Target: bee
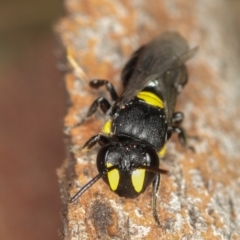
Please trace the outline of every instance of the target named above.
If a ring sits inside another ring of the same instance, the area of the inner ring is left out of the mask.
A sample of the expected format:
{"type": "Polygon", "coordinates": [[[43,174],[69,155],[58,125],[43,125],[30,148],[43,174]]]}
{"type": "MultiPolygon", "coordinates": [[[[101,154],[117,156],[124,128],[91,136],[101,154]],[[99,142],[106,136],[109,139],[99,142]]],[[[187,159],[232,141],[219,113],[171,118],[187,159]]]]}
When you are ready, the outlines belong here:
{"type": "Polygon", "coordinates": [[[167,174],[167,170],[159,168],[160,159],[164,157],[166,150],[166,143],[170,139],[173,132],[177,133],[181,144],[186,146],[186,138],[183,130],[180,126],[184,116],[182,112],[174,112],[177,96],[181,91],[187,82],[188,78],[187,68],[184,63],[195,54],[197,48],[190,49],[185,39],[175,32],[165,32],[152,40],[135,51],[123,69],[121,77],[124,90],[119,97],[114,87],[109,81],[100,79],[90,81],[90,86],[96,89],[105,86],[112,100],[112,105],[105,97],[99,97],[93,102],[86,115],[86,119],[93,115],[99,107],[106,116],[106,120],[101,132],[88,140],[82,148],[86,150],[90,149],[98,143],[101,147],[97,155],[96,163],[99,174],[79,190],[69,201],[74,202],[87,190],[101,178],[109,185],[110,189],[121,197],[130,198],[135,198],[145,191],[148,186],[152,183],[152,212],[156,223],[160,226],[160,221],[156,209],[157,195],[159,188],[161,174],[167,174]]]}

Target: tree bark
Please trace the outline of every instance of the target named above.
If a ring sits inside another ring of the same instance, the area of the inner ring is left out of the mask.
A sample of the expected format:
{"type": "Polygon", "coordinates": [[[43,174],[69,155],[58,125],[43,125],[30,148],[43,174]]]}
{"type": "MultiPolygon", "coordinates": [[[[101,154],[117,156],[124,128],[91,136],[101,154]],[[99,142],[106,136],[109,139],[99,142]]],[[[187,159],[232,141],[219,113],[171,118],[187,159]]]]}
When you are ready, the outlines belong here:
{"type": "MultiPolygon", "coordinates": [[[[65,49],[71,49],[73,57],[90,79],[94,78],[109,79],[121,93],[120,71],[133,51],[160,33],[169,30],[177,31],[188,40],[190,47],[199,46],[199,51],[195,57],[188,62],[189,82],[179,97],[176,110],[185,112],[183,125],[188,135],[198,138],[189,137],[189,144],[194,147],[195,152],[180,146],[175,136],[168,144],[166,159],[161,162],[170,172],[167,176],[162,176],[157,209],[162,224],[161,228],[157,227],[152,216],[151,205],[151,186],[135,200],[121,198],[110,190],[108,186],[101,180],[94,184],[75,204],[67,202],[72,195],[97,174],[96,159],[97,147],[86,153],[77,151],[90,137],[100,132],[104,117],[99,113],[80,126],[74,128],[69,131],[66,143],[67,148],[73,147],[73,153],[69,153],[64,163],[58,170],[63,207],[62,217],[63,221],[62,239],[206,239],[240,239],[240,112],[238,105],[240,99],[239,36],[237,29],[237,10],[227,1],[211,0],[196,1],[186,0],[175,1],[163,0],[156,1],[98,0],[65,0],[66,16],[57,24],[56,29],[65,49]]],[[[72,67],[65,75],[65,82],[71,104],[65,119],[65,130],[79,122],[91,104],[103,91],[95,91],[89,88],[87,80],[72,67]]]]}

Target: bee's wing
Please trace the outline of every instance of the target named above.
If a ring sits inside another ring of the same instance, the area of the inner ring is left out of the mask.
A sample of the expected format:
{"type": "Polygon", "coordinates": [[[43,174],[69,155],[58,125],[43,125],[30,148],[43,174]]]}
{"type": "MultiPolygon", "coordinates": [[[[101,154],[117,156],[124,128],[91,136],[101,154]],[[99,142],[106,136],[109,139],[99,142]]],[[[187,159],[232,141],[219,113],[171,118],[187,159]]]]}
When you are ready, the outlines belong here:
{"type": "MultiPolygon", "coordinates": [[[[122,77],[125,89],[119,99],[120,100],[116,103],[120,106],[122,106],[132,99],[136,95],[153,80],[159,80],[166,71],[172,68],[180,66],[195,53],[196,49],[190,50],[187,43],[178,33],[174,32],[167,32],[160,35],[147,44],[138,49],[132,56],[128,63],[126,65],[123,70],[122,77]]],[[[168,88],[168,84],[161,82],[159,87],[162,88],[161,92],[168,88]]],[[[166,96],[166,101],[170,97],[166,96]]]]}
{"type": "Polygon", "coordinates": [[[197,48],[192,48],[194,49],[189,50],[179,57],[166,72],[163,73],[162,76],[158,77],[158,86],[155,88],[157,92],[162,98],[164,103],[164,107],[166,115],[166,119],[171,126],[172,121],[172,117],[174,110],[176,102],[177,96],[183,88],[185,84],[186,84],[188,79],[188,75],[186,67],[184,64],[187,60],[193,56],[197,50],[197,48]]]}
{"type": "Polygon", "coordinates": [[[146,45],[143,45],[133,53],[131,57],[124,67],[122,71],[121,78],[122,79],[124,88],[126,88],[128,84],[130,79],[131,79],[132,75],[134,72],[139,59],[139,56],[144,52],[145,46],[146,45]]]}

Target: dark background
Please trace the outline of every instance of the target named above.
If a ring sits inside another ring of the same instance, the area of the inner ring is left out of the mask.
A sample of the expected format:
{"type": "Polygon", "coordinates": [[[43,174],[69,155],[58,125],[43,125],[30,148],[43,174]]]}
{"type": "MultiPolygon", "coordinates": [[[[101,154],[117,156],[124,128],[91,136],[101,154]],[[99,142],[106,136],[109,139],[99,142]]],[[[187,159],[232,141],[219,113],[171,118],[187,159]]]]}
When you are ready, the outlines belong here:
{"type": "Polygon", "coordinates": [[[55,0],[27,0],[21,1],[15,0],[5,1],[0,1],[0,240],[7,240],[28,240],[33,239],[50,240],[59,239],[58,231],[61,227],[61,205],[56,170],[62,163],[65,158],[62,130],[62,126],[65,109],[65,94],[63,76],[57,67],[58,58],[56,56],[58,45],[52,27],[62,15],[63,2],[55,0]]]}

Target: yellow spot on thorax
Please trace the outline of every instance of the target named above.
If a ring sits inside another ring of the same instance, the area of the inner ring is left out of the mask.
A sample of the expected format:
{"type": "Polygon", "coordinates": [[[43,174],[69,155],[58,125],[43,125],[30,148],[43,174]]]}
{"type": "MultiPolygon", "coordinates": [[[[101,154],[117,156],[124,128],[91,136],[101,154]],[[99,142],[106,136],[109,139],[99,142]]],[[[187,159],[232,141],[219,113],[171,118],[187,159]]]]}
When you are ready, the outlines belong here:
{"type": "Polygon", "coordinates": [[[133,171],[132,174],[131,178],[133,186],[136,192],[141,192],[141,190],[142,190],[145,177],[145,174],[146,170],[144,169],[137,169],[133,171]]]}
{"type": "MultiPolygon", "coordinates": [[[[119,184],[119,181],[120,177],[118,169],[115,169],[107,173],[108,180],[110,187],[112,191],[116,191],[117,188],[119,184]]],[[[111,163],[107,163],[107,168],[109,168],[113,166],[111,163]]]]}
{"type": "Polygon", "coordinates": [[[111,133],[111,126],[112,122],[113,121],[110,120],[106,121],[106,122],[103,127],[102,130],[103,133],[107,134],[107,135],[111,133]]]}
{"type": "Polygon", "coordinates": [[[140,92],[139,92],[137,96],[138,98],[143,100],[150,105],[155,106],[161,108],[163,108],[163,101],[155,94],[151,92],[146,91],[142,91],[140,92]]]}
{"type": "Polygon", "coordinates": [[[159,157],[161,158],[165,156],[166,150],[166,144],[165,144],[162,149],[158,152],[159,157]]]}

